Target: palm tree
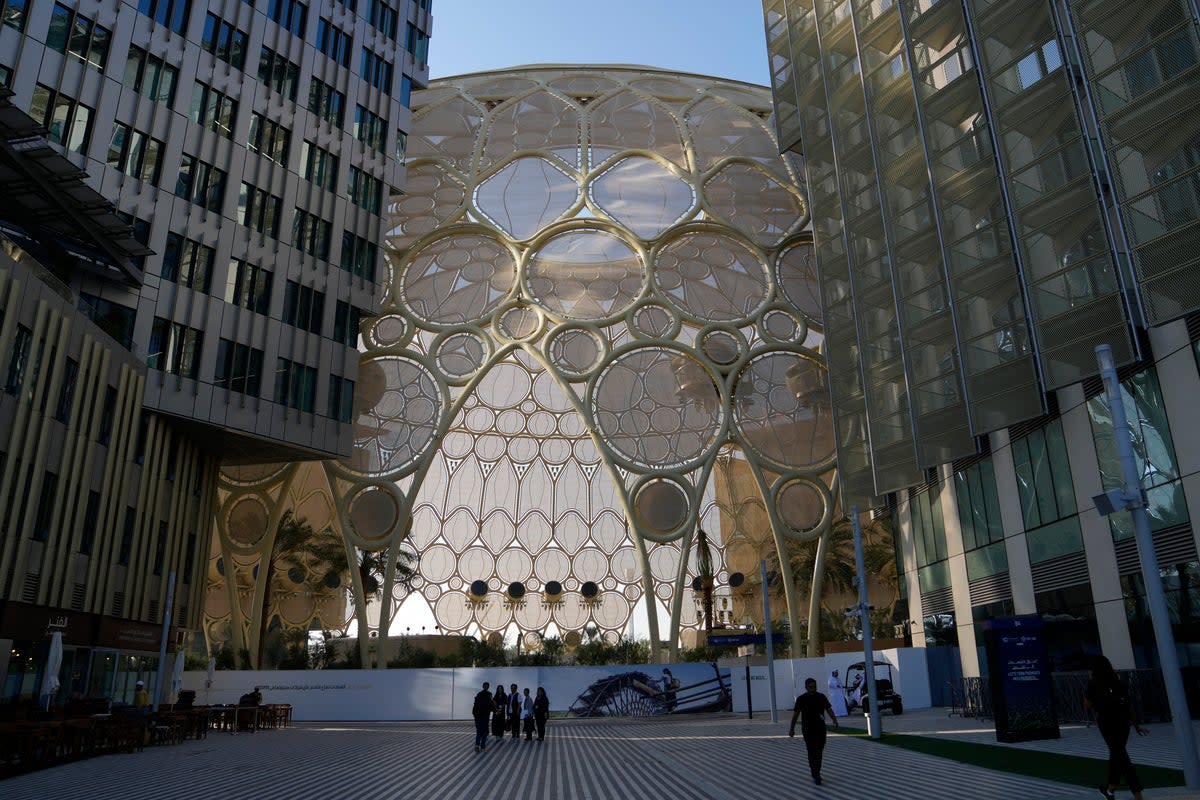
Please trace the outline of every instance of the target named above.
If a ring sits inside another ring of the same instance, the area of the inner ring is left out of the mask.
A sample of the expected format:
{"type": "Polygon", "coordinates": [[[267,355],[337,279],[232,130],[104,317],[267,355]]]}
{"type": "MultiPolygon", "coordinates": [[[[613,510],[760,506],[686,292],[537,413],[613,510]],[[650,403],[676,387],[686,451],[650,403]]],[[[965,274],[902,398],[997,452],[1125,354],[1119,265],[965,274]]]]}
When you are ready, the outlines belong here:
{"type": "Polygon", "coordinates": [[[328,527],[319,533],[303,518],[295,516],[292,510],[287,510],[280,519],[270,553],[265,562],[264,592],[257,651],[257,664],[260,669],[264,667],[265,646],[271,615],[275,575],[288,571],[288,565],[308,570],[308,582],[325,579],[330,575],[337,575],[346,571],[347,558],[343,542],[328,527]],[[320,575],[315,574],[319,569],[320,575]]]}
{"type": "MultiPolygon", "coordinates": [[[[368,603],[379,596],[390,557],[390,547],[380,551],[361,551],[357,568],[363,589],[364,599],[368,603]]],[[[395,584],[410,592],[417,573],[418,555],[413,551],[402,547],[397,547],[394,578],[395,584]]]]}

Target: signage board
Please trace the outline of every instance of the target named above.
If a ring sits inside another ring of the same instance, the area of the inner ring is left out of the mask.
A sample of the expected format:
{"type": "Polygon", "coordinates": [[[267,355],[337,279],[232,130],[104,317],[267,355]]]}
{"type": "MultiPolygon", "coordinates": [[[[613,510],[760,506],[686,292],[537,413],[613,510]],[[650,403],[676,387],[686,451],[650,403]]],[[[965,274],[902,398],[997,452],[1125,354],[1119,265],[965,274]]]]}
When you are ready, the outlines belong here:
{"type": "Polygon", "coordinates": [[[1003,742],[1014,742],[1060,738],[1054,699],[1053,685],[1043,639],[1043,620],[1038,614],[989,620],[984,623],[991,691],[997,740],[1003,742]]]}

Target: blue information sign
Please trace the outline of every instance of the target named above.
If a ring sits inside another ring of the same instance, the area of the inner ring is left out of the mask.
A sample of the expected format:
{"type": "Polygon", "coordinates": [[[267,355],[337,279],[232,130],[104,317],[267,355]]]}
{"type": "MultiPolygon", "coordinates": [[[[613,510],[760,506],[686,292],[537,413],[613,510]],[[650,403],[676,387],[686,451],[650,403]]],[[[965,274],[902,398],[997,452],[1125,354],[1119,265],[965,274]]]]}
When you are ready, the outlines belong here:
{"type": "Polygon", "coordinates": [[[1012,742],[1056,738],[1060,736],[1054,700],[1053,685],[1045,652],[1042,618],[1038,614],[989,620],[985,624],[989,674],[997,741],[1012,742]]]}

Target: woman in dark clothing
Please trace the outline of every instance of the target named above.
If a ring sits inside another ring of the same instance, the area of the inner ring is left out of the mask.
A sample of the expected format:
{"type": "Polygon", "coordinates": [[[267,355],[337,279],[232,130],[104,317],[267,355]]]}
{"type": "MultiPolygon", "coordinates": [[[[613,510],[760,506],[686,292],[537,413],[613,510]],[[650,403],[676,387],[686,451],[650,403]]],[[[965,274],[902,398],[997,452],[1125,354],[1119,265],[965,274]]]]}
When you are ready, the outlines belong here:
{"type": "Polygon", "coordinates": [[[538,687],[533,704],[533,713],[536,726],[537,738],[539,742],[543,741],[545,737],[545,731],[549,710],[549,704],[548,697],[543,687],[538,687]]]}
{"type": "Polygon", "coordinates": [[[502,738],[507,729],[506,718],[506,711],[508,703],[508,697],[502,684],[498,685],[493,698],[495,706],[495,710],[492,716],[491,723],[491,730],[493,737],[502,738]]]}
{"type": "Polygon", "coordinates": [[[1127,688],[1116,673],[1109,660],[1103,656],[1096,656],[1093,660],[1090,680],[1085,690],[1084,705],[1095,712],[1097,726],[1109,751],[1107,782],[1098,787],[1101,794],[1109,800],[1115,800],[1115,790],[1122,776],[1126,779],[1128,787],[1135,800],[1142,800],[1142,785],[1126,749],[1131,724],[1139,736],[1149,733],[1137,723],[1127,688]]]}

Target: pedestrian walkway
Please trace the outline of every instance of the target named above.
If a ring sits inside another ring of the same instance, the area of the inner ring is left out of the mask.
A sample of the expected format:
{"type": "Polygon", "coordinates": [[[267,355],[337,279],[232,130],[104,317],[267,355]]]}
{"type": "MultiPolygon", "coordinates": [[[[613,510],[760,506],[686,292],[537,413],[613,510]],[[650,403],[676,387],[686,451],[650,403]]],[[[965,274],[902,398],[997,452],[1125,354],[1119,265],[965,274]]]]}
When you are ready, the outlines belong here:
{"type": "MultiPolygon", "coordinates": [[[[187,797],[191,800],[326,800],[331,797],[354,800],[449,800],[453,798],[520,798],[524,800],[742,800],[750,798],[816,798],[840,800],[881,797],[897,800],[1000,800],[1095,800],[1096,791],[965,765],[848,736],[830,736],[825,756],[824,785],[816,788],[809,780],[802,739],[786,737],[789,716],[782,713],[779,724],[758,713],[753,721],[732,714],[621,720],[551,720],[546,743],[494,739],[484,753],[474,754],[472,723],[310,723],[259,734],[211,734],[207,739],[130,754],[104,756],[0,781],[0,794],[5,800],[187,797]]],[[[932,711],[885,718],[885,725],[931,735],[980,735],[981,725],[932,711]]],[[[1153,790],[1146,797],[1196,797],[1165,790],[1153,790]]]]}

